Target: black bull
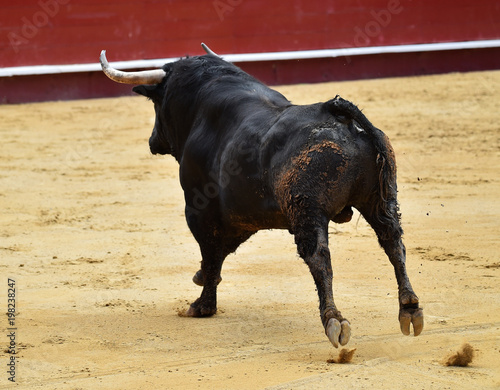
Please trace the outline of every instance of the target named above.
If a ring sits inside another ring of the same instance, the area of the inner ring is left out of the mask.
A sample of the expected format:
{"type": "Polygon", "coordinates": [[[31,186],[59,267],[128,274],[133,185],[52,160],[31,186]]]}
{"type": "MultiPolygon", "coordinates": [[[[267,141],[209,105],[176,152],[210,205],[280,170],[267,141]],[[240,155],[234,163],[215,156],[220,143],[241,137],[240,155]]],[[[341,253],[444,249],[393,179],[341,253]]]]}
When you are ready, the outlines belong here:
{"type": "MultiPolygon", "coordinates": [[[[127,79],[112,78],[116,81],[130,83],[145,83],[132,89],[152,100],[156,111],[156,122],[149,142],[152,154],[172,154],[180,164],[180,180],[185,196],[185,214],[190,230],[199,244],[202,256],[201,267],[192,280],[203,287],[201,295],[188,309],[187,315],[195,317],[210,316],[217,312],[216,294],[224,259],[252,235],[262,229],[288,229],[294,236],[299,253],[309,267],[317,287],[321,319],[327,335],[334,346],[345,345],[350,338],[350,325],[334,304],[332,288],[332,271],[328,240],[328,221],[340,223],[351,221],[353,207],[359,211],[376,232],[379,242],[394,267],[399,289],[399,320],[402,333],[409,335],[412,322],[415,336],[423,330],[423,315],[405,269],[405,253],[397,198],[395,157],[388,139],[383,132],[373,126],[355,105],[337,96],[328,102],[309,105],[293,105],[282,95],[264,85],[235,66],[211,53],[207,55],[182,59],[164,66],[154,80],[126,72],[127,79]]],[[[105,73],[109,65],[102,61],[105,73]]]]}

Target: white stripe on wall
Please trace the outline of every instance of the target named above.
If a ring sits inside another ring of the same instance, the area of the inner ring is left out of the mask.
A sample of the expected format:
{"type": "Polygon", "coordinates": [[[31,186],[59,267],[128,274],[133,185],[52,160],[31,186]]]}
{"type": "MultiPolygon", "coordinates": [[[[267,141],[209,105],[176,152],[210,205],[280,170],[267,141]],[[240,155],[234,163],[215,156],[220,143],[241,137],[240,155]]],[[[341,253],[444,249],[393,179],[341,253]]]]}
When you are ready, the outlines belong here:
{"type": "MultiPolygon", "coordinates": [[[[495,40],[484,40],[457,42],[451,42],[420,44],[348,48],[281,52],[237,54],[224,54],[220,56],[227,61],[236,63],[247,62],[293,60],[342,57],[391,53],[399,53],[422,52],[454,50],[494,48],[500,47],[500,39],[495,40]]],[[[0,77],[22,76],[52,74],[87,72],[101,71],[100,63],[87,63],[85,64],[24,66],[18,67],[0,68],[0,77]]],[[[158,68],[167,63],[175,61],[180,58],[165,58],[157,59],[112,62],[112,66],[117,69],[131,69],[158,68]]],[[[100,53],[96,53],[97,59],[100,53]]]]}

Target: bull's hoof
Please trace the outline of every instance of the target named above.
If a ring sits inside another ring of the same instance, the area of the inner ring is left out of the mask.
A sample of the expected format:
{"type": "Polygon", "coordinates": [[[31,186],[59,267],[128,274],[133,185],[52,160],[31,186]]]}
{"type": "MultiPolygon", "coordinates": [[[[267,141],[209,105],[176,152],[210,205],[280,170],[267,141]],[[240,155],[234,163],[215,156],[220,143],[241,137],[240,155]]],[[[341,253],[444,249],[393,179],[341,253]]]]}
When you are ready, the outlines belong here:
{"type": "Polygon", "coordinates": [[[336,349],[339,345],[339,343],[343,346],[347,344],[350,338],[351,332],[349,321],[345,320],[341,322],[334,318],[330,318],[328,322],[325,330],[328,337],[330,341],[336,349]]]}
{"type": "Polygon", "coordinates": [[[192,317],[208,317],[213,315],[216,314],[217,310],[218,309],[214,306],[210,305],[206,305],[201,302],[199,298],[198,300],[191,304],[188,310],[186,311],[185,316],[192,317]]]}
{"type": "Polygon", "coordinates": [[[414,336],[418,336],[422,332],[424,324],[424,318],[422,309],[419,306],[419,300],[416,294],[410,289],[401,290],[399,296],[400,306],[399,319],[401,332],[405,335],[411,335],[411,328],[410,324],[413,324],[413,330],[414,336]]]}
{"type": "Polygon", "coordinates": [[[424,325],[424,321],[423,310],[417,307],[415,308],[404,308],[404,307],[400,309],[399,315],[399,319],[401,332],[405,335],[410,335],[411,331],[410,324],[413,324],[413,328],[414,336],[418,336],[422,332],[424,325]]]}
{"type": "MultiPolygon", "coordinates": [[[[196,272],[192,279],[195,284],[199,286],[204,286],[203,278],[203,274],[201,269],[196,272]]],[[[222,280],[222,278],[219,276],[217,283],[217,286],[222,280]]]]}

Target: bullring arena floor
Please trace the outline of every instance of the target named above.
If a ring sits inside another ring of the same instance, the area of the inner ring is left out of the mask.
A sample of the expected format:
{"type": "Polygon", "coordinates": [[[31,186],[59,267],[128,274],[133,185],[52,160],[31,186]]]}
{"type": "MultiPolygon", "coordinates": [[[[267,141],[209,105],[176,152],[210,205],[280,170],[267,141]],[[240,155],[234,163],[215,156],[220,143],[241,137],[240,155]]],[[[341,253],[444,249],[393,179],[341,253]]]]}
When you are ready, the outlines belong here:
{"type": "MultiPolygon", "coordinates": [[[[356,215],[349,224],[330,226],[330,246],[333,258],[336,304],[352,325],[353,333],[348,348],[357,348],[349,364],[326,363],[339,355],[325,336],[317,312],[317,298],[311,274],[296,253],[292,237],[285,231],[261,231],[226,260],[219,292],[219,315],[204,320],[178,316],[199,294],[201,289],[190,281],[200,262],[199,250],[183,219],[183,197],[174,158],[151,156],[147,142],[153,123],[153,105],[142,97],[135,97],[22,105],[0,106],[0,205],[1,209],[0,254],[0,308],[7,308],[8,277],[16,282],[16,346],[18,350],[15,378],[19,389],[322,389],[385,389],[389,388],[432,389],[492,388],[500,385],[499,235],[500,231],[500,133],[499,128],[500,72],[475,73],[277,87],[296,104],[323,101],[338,94],[358,104],[371,121],[390,137],[399,163],[399,191],[410,278],[424,308],[425,327],[421,337],[405,337],[399,332],[397,292],[393,269],[366,223],[356,215]],[[442,361],[466,342],[474,347],[474,359],[468,367],[445,367],[442,361]]],[[[5,350],[9,341],[6,330],[0,341],[0,389],[13,387],[5,370],[9,357],[5,350]]],[[[6,315],[1,317],[0,328],[8,328],[6,315]]]]}

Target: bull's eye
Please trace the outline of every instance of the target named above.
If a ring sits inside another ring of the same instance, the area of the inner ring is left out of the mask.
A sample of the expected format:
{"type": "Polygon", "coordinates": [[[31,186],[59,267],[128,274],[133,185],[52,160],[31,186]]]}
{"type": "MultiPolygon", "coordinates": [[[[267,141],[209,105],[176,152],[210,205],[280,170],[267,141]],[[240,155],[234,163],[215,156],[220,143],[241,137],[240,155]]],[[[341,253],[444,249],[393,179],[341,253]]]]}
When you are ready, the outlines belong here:
{"type": "Polygon", "coordinates": [[[354,124],[354,128],[358,131],[356,132],[361,133],[365,132],[364,129],[362,129],[355,121],[354,124]]]}
{"type": "Polygon", "coordinates": [[[352,122],[350,124],[351,130],[355,130],[358,133],[365,133],[365,131],[361,126],[356,120],[352,120],[352,122]]]}

